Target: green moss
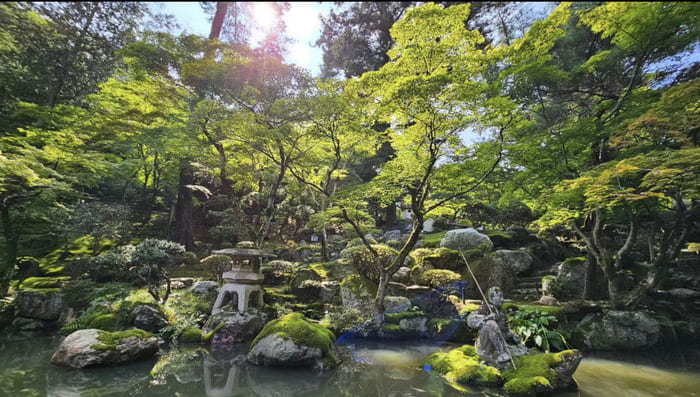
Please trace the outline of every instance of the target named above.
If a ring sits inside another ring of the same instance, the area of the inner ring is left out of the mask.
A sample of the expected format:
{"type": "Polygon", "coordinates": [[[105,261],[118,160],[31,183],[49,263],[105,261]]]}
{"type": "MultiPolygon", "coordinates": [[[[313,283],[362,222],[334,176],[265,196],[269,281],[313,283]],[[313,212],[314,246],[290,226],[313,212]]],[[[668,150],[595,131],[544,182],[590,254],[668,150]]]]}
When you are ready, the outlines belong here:
{"type": "Polygon", "coordinates": [[[202,338],[202,333],[201,329],[193,328],[187,328],[182,331],[179,337],[179,341],[185,343],[197,343],[201,342],[202,338]]]}
{"type": "Polygon", "coordinates": [[[556,279],[556,276],[551,275],[547,275],[543,277],[542,278],[541,280],[542,284],[545,284],[546,281],[552,281],[556,279]]]}
{"type": "Polygon", "coordinates": [[[566,258],[562,263],[566,266],[573,266],[581,264],[587,259],[584,257],[569,257],[571,258],[566,258]]]}
{"type": "Polygon", "coordinates": [[[130,337],[137,337],[141,339],[145,339],[153,336],[152,334],[146,331],[138,329],[132,329],[130,330],[113,332],[99,331],[99,335],[97,339],[100,343],[91,346],[92,349],[100,351],[111,350],[115,349],[121,342],[123,340],[130,337]]]}
{"type": "Polygon", "coordinates": [[[552,391],[551,383],[545,377],[535,376],[536,377],[524,378],[517,378],[507,382],[504,385],[504,391],[509,396],[516,396],[521,397],[532,396],[536,396],[545,391],[552,391]]]}
{"type": "Polygon", "coordinates": [[[426,234],[426,235],[422,237],[423,245],[423,247],[429,248],[434,247],[432,248],[438,247],[446,232],[437,232],[439,233],[426,234]]]}
{"type": "Polygon", "coordinates": [[[454,271],[443,269],[432,269],[425,271],[422,275],[422,279],[433,288],[439,287],[447,285],[458,282],[462,279],[460,275],[454,271]]]}
{"type": "Polygon", "coordinates": [[[511,310],[509,309],[527,311],[538,310],[545,313],[550,314],[556,317],[561,320],[561,316],[563,316],[564,306],[550,306],[534,304],[524,304],[512,302],[508,302],[503,304],[503,310],[511,310]]]}
{"type": "Polygon", "coordinates": [[[111,314],[102,314],[98,315],[91,319],[87,327],[88,328],[94,328],[107,331],[112,331],[116,329],[118,325],[118,319],[116,315],[109,313],[111,314]]]}
{"type": "Polygon", "coordinates": [[[509,369],[503,373],[505,381],[504,389],[508,395],[517,396],[534,396],[547,391],[552,391],[551,382],[557,379],[557,373],[550,368],[561,363],[566,355],[573,354],[573,351],[569,350],[558,353],[549,353],[532,355],[515,358],[517,370],[509,369]]]}
{"type": "Polygon", "coordinates": [[[421,311],[405,311],[405,312],[385,314],[384,319],[386,323],[397,324],[404,319],[409,319],[422,317],[426,317],[425,313],[421,311]]]}
{"type": "Polygon", "coordinates": [[[494,237],[508,240],[512,239],[512,235],[500,230],[487,230],[482,233],[486,235],[490,238],[494,238],[494,237]]]}
{"type": "Polygon", "coordinates": [[[64,283],[70,280],[70,276],[60,276],[58,277],[30,277],[26,279],[20,284],[19,288],[25,290],[50,289],[54,289],[62,287],[63,283],[64,283]]]}
{"type": "Polygon", "coordinates": [[[466,303],[460,308],[459,312],[460,316],[465,316],[472,312],[474,312],[478,310],[480,306],[480,305],[470,303],[466,303]]]}
{"type": "Polygon", "coordinates": [[[330,330],[318,324],[313,323],[308,320],[300,313],[290,313],[268,323],[256,337],[251,344],[251,348],[255,346],[258,342],[269,335],[276,334],[285,339],[290,339],[296,344],[320,349],[324,356],[336,361],[332,351],[332,347],[335,342],[335,336],[330,330]]]}
{"type": "Polygon", "coordinates": [[[496,368],[484,365],[479,362],[479,358],[473,346],[469,345],[464,346],[445,352],[442,351],[434,353],[426,360],[425,364],[429,366],[435,371],[443,375],[450,381],[467,384],[495,386],[503,383],[503,379],[500,371],[496,368]]]}
{"type": "Polygon", "coordinates": [[[349,289],[357,296],[359,296],[366,292],[371,296],[375,296],[377,291],[377,286],[370,280],[358,274],[355,274],[348,276],[341,281],[340,285],[349,289]]]}
{"type": "Polygon", "coordinates": [[[201,340],[203,342],[208,343],[211,339],[214,334],[225,326],[226,326],[226,322],[220,322],[214,329],[207,333],[202,335],[201,340]]]}
{"type": "Polygon", "coordinates": [[[386,333],[390,333],[397,334],[403,332],[402,328],[399,325],[395,324],[388,324],[388,323],[383,325],[382,331],[386,333]]]}

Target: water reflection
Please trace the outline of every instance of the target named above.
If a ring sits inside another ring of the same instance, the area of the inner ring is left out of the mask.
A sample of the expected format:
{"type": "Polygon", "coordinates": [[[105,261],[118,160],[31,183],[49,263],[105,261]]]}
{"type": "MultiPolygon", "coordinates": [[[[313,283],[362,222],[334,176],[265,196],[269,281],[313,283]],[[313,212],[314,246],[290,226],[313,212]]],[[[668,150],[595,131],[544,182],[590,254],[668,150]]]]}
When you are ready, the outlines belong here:
{"type": "MultiPolygon", "coordinates": [[[[338,354],[343,363],[334,370],[321,374],[305,369],[281,369],[257,367],[249,364],[246,359],[248,346],[244,344],[210,350],[199,345],[183,346],[162,351],[158,360],[149,360],[121,366],[72,370],[49,365],[50,358],[60,342],[59,338],[36,337],[24,340],[0,340],[0,396],[14,396],[18,395],[63,397],[84,396],[257,396],[261,397],[302,396],[324,397],[351,396],[417,397],[432,396],[497,396],[499,391],[492,389],[472,389],[450,384],[438,375],[422,369],[421,364],[425,357],[438,348],[452,346],[421,342],[381,343],[356,340],[338,346],[338,354]]],[[[669,363],[654,363],[663,367],[655,368],[644,361],[642,365],[588,357],[583,360],[575,375],[580,387],[579,393],[565,394],[558,397],[638,396],[642,397],[675,396],[700,397],[700,373],[669,368],[669,363]]]]}

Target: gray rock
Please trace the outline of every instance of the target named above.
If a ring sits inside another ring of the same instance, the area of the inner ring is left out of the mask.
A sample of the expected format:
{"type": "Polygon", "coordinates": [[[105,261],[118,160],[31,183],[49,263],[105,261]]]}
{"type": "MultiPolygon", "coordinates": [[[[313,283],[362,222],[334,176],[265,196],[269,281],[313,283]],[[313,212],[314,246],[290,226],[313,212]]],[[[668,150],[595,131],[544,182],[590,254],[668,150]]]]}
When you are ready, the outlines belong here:
{"type": "Polygon", "coordinates": [[[194,294],[200,295],[204,295],[215,292],[219,287],[217,282],[213,281],[204,280],[196,282],[189,290],[194,294]]]}
{"type": "Polygon", "coordinates": [[[540,304],[548,306],[559,306],[559,303],[557,299],[551,296],[542,296],[538,301],[540,304]]]}
{"type": "Polygon", "coordinates": [[[385,313],[397,313],[404,312],[408,310],[412,307],[411,301],[407,298],[402,296],[386,296],[384,300],[385,313]]]}
{"type": "Polygon", "coordinates": [[[16,330],[26,332],[36,332],[41,331],[46,327],[46,323],[40,320],[21,317],[16,317],[12,323],[13,326],[16,330]]]}
{"type": "Polygon", "coordinates": [[[504,269],[517,275],[529,269],[534,259],[527,252],[516,250],[497,250],[494,254],[494,259],[500,263],[504,268],[504,269]]]}
{"type": "Polygon", "coordinates": [[[392,281],[394,281],[400,283],[406,284],[410,283],[410,276],[411,270],[409,267],[403,266],[398,269],[394,275],[393,274],[392,281]]]}
{"type": "Polygon", "coordinates": [[[97,350],[92,347],[102,343],[98,340],[101,331],[94,329],[77,330],[66,337],[61,343],[57,352],[53,355],[51,360],[52,364],[80,368],[91,366],[125,363],[153,356],[158,350],[158,341],[156,337],[149,337],[141,338],[137,336],[132,336],[122,339],[114,349],[97,350]]]}
{"type": "Polygon", "coordinates": [[[550,368],[557,373],[556,377],[551,383],[552,388],[556,391],[575,390],[577,387],[576,381],[574,380],[573,375],[582,359],[584,354],[577,350],[569,350],[561,354],[562,362],[550,368]]]}
{"type": "Polygon", "coordinates": [[[251,350],[248,354],[248,360],[254,364],[269,367],[289,367],[310,366],[314,365],[323,358],[323,353],[321,349],[296,344],[290,339],[285,339],[276,333],[267,336],[259,341],[251,350]]]}
{"type": "Polygon", "coordinates": [[[392,230],[384,233],[383,237],[383,241],[386,242],[392,240],[400,240],[402,236],[401,230],[392,230]]]}
{"type": "Polygon", "coordinates": [[[427,219],[429,220],[425,220],[423,224],[423,232],[428,233],[433,233],[435,230],[435,220],[431,219],[427,219]]]}
{"type": "Polygon", "coordinates": [[[244,313],[232,312],[221,312],[211,317],[210,325],[212,329],[216,329],[222,323],[226,324],[214,333],[211,339],[212,345],[219,344],[231,344],[249,342],[254,339],[267,322],[267,315],[261,312],[248,312],[244,313]]]}
{"type": "Polygon", "coordinates": [[[429,319],[426,317],[418,317],[414,318],[401,319],[398,324],[401,329],[408,335],[415,336],[424,336],[428,330],[427,324],[429,319]]]}
{"type": "Polygon", "coordinates": [[[15,301],[18,312],[18,316],[34,319],[49,321],[54,321],[59,319],[64,306],[62,295],[56,292],[18,291],[15,301]]]}
{"type": "Polygon", "coordinates": [[[348,286],[341,283],[340,290],[341,301],[343,306],[357,309],[364,313],[370,313],[373,309],[375,295],[365,283],[357,280],[353,287],[348,286]]]}
{"type": "Polygon", "coordinates": [[[562,300],[567,300],[580,299],[583,297],[585,281],[586,266],[585,261],[568,260],[561,263],[557,268],[557,274],[550,286],[550,290],[555,297],[562,300]]]}
{"type": "Polygon", "coordinates": [[[448,231],[440,242],[440,247],[444,247],[462,251],[480,248],[483,245],[487,246],[490,251],[493,247],[493,243],[488,236],[478,232],[475,228],[466,228],[464,229],[457,229],[448,231]]]}
{"type": "Polygon", "coordinates": [[[341,303],[340,292],[340,284],[336,281],[322,281],[321,284],[320,299],[325,303],[341,303]]]}
{"type": "Polygon", "coordinates": [[[154,333],[156,333],[162,329],[169,325],[160,312],[155,308],[149,305],[137,305],[132,311],[130,318],[132,324],[137,328],[145,330],[154,333]]]}
{"type": "Polygon", "coordinates": [[[661,337],[659,322],[644,312],[616,311],[610,311],[603,313],[595,313],[587,314],[576,327],[581,335],[585,346],[590,349],[597,350],[623,350],[646,349],[655,346],[661,337]]]}

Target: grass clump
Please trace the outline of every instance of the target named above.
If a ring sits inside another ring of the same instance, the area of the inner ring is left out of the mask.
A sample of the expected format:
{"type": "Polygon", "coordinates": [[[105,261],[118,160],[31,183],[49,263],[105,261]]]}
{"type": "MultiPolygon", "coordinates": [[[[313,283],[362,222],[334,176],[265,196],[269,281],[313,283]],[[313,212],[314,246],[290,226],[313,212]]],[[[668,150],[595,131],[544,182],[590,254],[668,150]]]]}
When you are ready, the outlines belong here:
{"type": "Polygon", "coordinates": [[[446,352],[441,351],[436,352],[429,356],[425,363],[427,367],[445,376],[447,380],[463,384],[468,384],[486,386],[497,386],[503,384],[503,377],[498,369],[480,363],[478,355],[474,347],[470,345],[463,346],[446,352]]]}
{"type": "Polygon", "coordinates": [[[259,341],[270,335],[276,334],[285,339],[291,339],[296,345],[317,348],[323,352],[323,356],[329,358],[333,361],[336,361],[332,351],[332,347],[335,342],[335,337],[332,331],[329,330],[321,325],[313,323],[308,320],[300,313],[290,313],[268,323],[256,337],[251,344],[251,348],[255,346],[259,341]]]}
{"type": "Polygon", "coordinates": [[[100,351],[113,350],[121,343],[121,341],[130,337],[137,337],[141,339],[152,337],[153,335],[146,331],[139,329],[132,329],[130,330],[113,332],[99,331],[98,340],[100,343],[91,346],[92,349],[100,351]]]}

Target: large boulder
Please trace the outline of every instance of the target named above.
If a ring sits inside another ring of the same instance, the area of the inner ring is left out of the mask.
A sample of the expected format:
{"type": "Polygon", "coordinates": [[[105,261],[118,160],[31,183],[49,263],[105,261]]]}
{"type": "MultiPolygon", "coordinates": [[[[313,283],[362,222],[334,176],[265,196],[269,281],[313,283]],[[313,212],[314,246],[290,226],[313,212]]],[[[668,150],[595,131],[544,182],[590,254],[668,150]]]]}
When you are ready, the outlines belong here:
{"type": "Polygon", "coordinates": [[[489,237],[479,232],[473,228],[467,228],[463,229],[458,229],[447,231],[440,243],[440,247],[444,247],[460,251],[478,249],[484,246],[490,251],[493,247],[493,243],[489,238],[489,237]]]}
{"type": "Polygon", "coordinates": [[[136,305],[132,311],[130,318],[133,325],[137,328],[145,330],[154,333],[158,332],[169,325],[168,321],[163,316],[161,312],[155,307],[148,305],[136,305]]]}
{"type": "Polygon", "coordinates": [[[494,260],[497,262],[507,270],[517,275],[528,270],[532,264],[533,260],[532,256],[528,252],[517,250],[497,250],[494,254],[494,260]]]}
{"type": "Polygon", "coordinates": [[[391,230],[386,232],[385,232],[383,236],[383,241],[386,242],[393,240],[400,240],[402,236],[401,230],[391,230]]]}
{"type": "Polygon", "coordinates": [[[364,313],[368,313],[372,311],[373,303],[376,296],[377,287],[371,281],[356,274],[346,277],[340,284],[340,293],[342,304],[345,307],[357,309],[364,313]]]}
{"type": "Polygon", "coordinates": [[[211,338],[212,345],[244,343],[253,340],[267,322],[267,314],[260,312],[251,312],[246,313],[232,312],[221,312],[214,315],[210,318],[210,326],[213,331],[211,338]]]}
{"type": "Polygon", "coordinates": [[[509,369],[503,373],[505,382],[504,389],[507,396],[518,397],[549,395],[555,393],[576,390],[578,386],[573,376],[583,356],[578,350],[568,350],[558,353],[551,353],[530,355],[516,358],[517,370],[509,369]]]}
{"type": "Polygon", "coordinates": [[[647,349],[656,345],[660,339],[661,331],[659,322],[644,312],[626,311],[611,311],[603,313],[591,313],[586,315],[577,326],[577,333],[580,337],[583,345],[590,349],[597,350],[628,350],[647,349]]]}
{"type": "Polygon", "coordinates": [[[550,286],[550,290],[555,297],[562,300],[569,300],[582,299],[584,292],[586,265],[586,259],[582,257],[575,257],[567,259],[559,264],[556,277],[552,282],[550,286]]]}
{"type": "Polygon", "coordinates": [[[158,340],[148,332],[136,329],[111,333],[95,329],[76,330],[62,341],[57,352],[53,355],[51,360],[52,364],[80,368],[91,366],[117,364],[129,362],[151,357],[158,351],[158,340]]]}
{"type": "Polygon", "coordinates": [[[318,368],[328,368],[337,364],[337,360],[333,352],[335,337],[331,331],[322,326],[309,321],[299,313],[290,313],[270,322],[260,333],[251,344],[251,349],[248,354],[248,360],[254,364],[272,367],[288,367],[311,366],[318,368]]]}
{"type": "Polygon", "coordinates": [[[53,321],[58,320],[64,307],[63,296],[56,292],[24,291],[18,291],[15,301],[18,316],[26,318],[48,321],[53,321]]]}
{"type": "Polygon", "coordinates": [[[418,297],[411,300],[412,305],[416,306],[427,315],[434,318],[456,318],[459,314],[459,313],[454,303],[452,303],[448,296],[440,291],[436,290],[429,290],[428,292],[424,293],[418,297]]]}

